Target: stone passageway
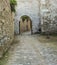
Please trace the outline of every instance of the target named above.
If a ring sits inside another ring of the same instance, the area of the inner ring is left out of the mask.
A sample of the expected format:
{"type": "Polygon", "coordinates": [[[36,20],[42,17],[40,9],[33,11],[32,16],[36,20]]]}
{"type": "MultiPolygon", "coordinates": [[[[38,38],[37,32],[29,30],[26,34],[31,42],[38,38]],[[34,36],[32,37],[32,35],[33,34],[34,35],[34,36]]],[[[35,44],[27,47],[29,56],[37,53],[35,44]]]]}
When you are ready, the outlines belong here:
{"type": "Polygon", "coordinates": [[[9,50],[9,57],[7,62],[6,65],[57,65],[57,48],[56,45],[55,46],[53,44],[49,44],[49,43],[41,43],[39,42],[38,37],[39,37],[39,35],[29,35],[29,34],[22,34],[23,35],[17,36],[15,37],[15,40],[18,40],[15,42],[16,43],[15,46],[13,48],[9,50]],[[19,41],[18,43],[17,41],[19,41]],[[20,41],[19,40],[20,40],[20,41]]]}
{"type": "MultiPolygon", "coordinates": [[[[49,0],[16,0],[17,2],[15,17],[14,18],[14,13],[12,13],[10,7],[11,9],[10,4],[11,4],[9,0],[0,0],[0,16],[1,14],[0,19],[0,58],[3,54],[4,56],[4,57],[0,59],[0,65],[57,65],[57,36],[55,41],[54,37],[52,40],[44,38],[46,39],[44,40],[43,41],[44,37],[40,38],[42,35],[37,34],[35,35],[31,35],[31,32],[27,33],[29,32],[24,33],[20,35],[16,35],[15,38],[15,40],[14,37],[14,33],[17,34],[19,34],[20,30],[20,23],[21,17],[25,15],[30,17],[31,25],[30,23],[31,30],[33,33],[37,33],[38,31],[42,31],[41,29],[43,29],[43,32],[45,31],[49,33],[50,31],[52,32],[56,32],[57,34],[57,7],[56,9],[57,4],[55,0],[52,1],[52,0],[49,1],[49,0]],[[8,51],[8,53],[4,54],[3,53],[9,48],[10,44],[11,46],[9,50],[8,51]],[[13,42],[12,46],[11,43],[13,41],[13,42]],[[39,1],[43,1],[42,3],[39,1]],[[47,12],[48,14],[46,17],[47,12]],[[44,1],[45,1],[47,2],[45,3],[44,1]],[[45,25],[48,24],[47,26],[45,25]],[[45,4],[45,6],[43,5],[45,4]],[[43,12],[42,10],[43,8],[43,12]],[[14,39],[14,42],[13,40],[14,39]],[[49,42],[50,41],[52,42],[49,42]]],[[[26,23],[26,30],[28,26],[27,25],[26,23]]],[[[21,26],[23,30],[25,28],[21,26]]]]}

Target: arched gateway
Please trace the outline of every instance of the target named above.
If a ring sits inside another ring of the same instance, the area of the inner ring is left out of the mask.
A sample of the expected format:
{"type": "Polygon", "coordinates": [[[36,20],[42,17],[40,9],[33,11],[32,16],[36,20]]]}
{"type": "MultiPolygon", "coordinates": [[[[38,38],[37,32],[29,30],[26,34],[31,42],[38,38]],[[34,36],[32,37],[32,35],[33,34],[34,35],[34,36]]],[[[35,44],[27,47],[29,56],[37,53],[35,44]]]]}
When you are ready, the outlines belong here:
{"type": "Polygon", "coordinates": [[[19,23],[21,17],[24,15],[25,15],[29,16],[32,22],[31,21],[32,25],[32,29],[30,30],[33,30],[33,33],[37,32],[39,28],[39,17],[40,19],[39,14],[39,1],[37,0],[17,0],[16,13],[14,25],[16,27],[14,27],[16,35],[17,34],[19,34],[19,27],[20,23],[19,25],[20,21],[19,23]]]}
{"type": "Polygon", "coordinates": [[[24,32],[30,31],[31,33],[32,34],[33,34],[32,25],[32,21],[30,17],[26,15],[22,15],[24,16],[21,16],[19,23],[19,34],[20,34],[24,32]]]}

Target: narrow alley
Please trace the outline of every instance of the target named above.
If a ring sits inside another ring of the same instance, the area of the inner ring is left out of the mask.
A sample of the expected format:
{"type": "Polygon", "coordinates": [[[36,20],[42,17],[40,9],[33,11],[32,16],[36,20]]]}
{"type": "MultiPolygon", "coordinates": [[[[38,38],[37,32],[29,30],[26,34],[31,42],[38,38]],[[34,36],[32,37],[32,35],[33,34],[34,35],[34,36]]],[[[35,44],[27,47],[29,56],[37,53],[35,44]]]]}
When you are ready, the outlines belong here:
{"type": "Polygon", "coordinates": [[[0,0],[0,65],[57,65],[57,1],[55,0],[0,0]]]}
{"type": "Polygon", "coordinates": [[[4,65],[57,65],[57,49],[56,45],[52,43],[53,44],[49,43],[42,43],[38,40],[39,36],[40,35],[31,35],[27,33],[28,34],[23,34],[19,36],[16,36],[15,39],[16,40],[18,41],[15,41],[15,46],[12,47],[9,51],[9,57],[7,63],[4,65]],[[20,40],[20,41],[19,42],[19,40],[20,40]]]}

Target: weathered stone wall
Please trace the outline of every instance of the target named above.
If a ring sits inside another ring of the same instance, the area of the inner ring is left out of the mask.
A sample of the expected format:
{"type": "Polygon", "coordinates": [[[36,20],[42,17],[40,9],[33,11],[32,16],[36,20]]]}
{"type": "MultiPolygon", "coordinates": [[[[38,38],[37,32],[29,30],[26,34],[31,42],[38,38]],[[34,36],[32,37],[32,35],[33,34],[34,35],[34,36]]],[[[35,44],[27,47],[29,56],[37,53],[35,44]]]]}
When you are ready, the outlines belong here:
{"type": "MultiPolygon", "coordinates": [[[[41,19],[41,23],[42,27],[41,27],[43,32],[44,32],[57,33],[57,1],[55,0],[45,0],[45,8],[42,9],[41,19]]],[[[43,6],[42,5],[42,7],[43,7],[43,6]]]]}
{"type": "Polygon", "coordinates": [[[14,21],[13,23],[13,18],[11,13],[10,4],[9,0],[0,0],[0,57],[1,57],[3,53],[7,50],[11,43],[13,39],[14,33],[14,23],[13,25],[14,21]]]}
{"type": "Polygon", "coordinates": [[[26,21],[28,20],[22,21],[21,19],[20,24],[20,33],[28,31],[32,30],[31,29],[31,25],[30,27],[31,23],[30,25],[30,20],[26,21]]]}
{"type": "Polygon", "coordinates": [[[38,31],[39,19],[39,1],[37,0],[17,0],[16,15],[15,20],[15,33],[18,34],[19,34],[19,23],[21,16],[26,15],[30,17],[32,21],[32,26],[33,32],[37,32],[38,31]]]}

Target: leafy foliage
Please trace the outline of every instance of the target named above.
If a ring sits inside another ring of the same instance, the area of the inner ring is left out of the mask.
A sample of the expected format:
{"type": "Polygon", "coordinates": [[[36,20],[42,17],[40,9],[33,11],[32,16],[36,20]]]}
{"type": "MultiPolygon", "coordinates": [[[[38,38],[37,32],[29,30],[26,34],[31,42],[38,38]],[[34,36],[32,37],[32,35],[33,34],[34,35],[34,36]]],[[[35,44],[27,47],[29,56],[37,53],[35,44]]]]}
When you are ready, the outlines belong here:
{"type": "Polygon", "coordinates": [[[29,16],[25,15],[21,17],[21,18],[24,22],[26,18],[26,20],[30,19],[29,16]]]}
{"type": "Polygon", "coordinates": [[[14,12],[15,12],[15,7],[17,4],[16,0],[10,0],[11,11],[14,12]]]}

